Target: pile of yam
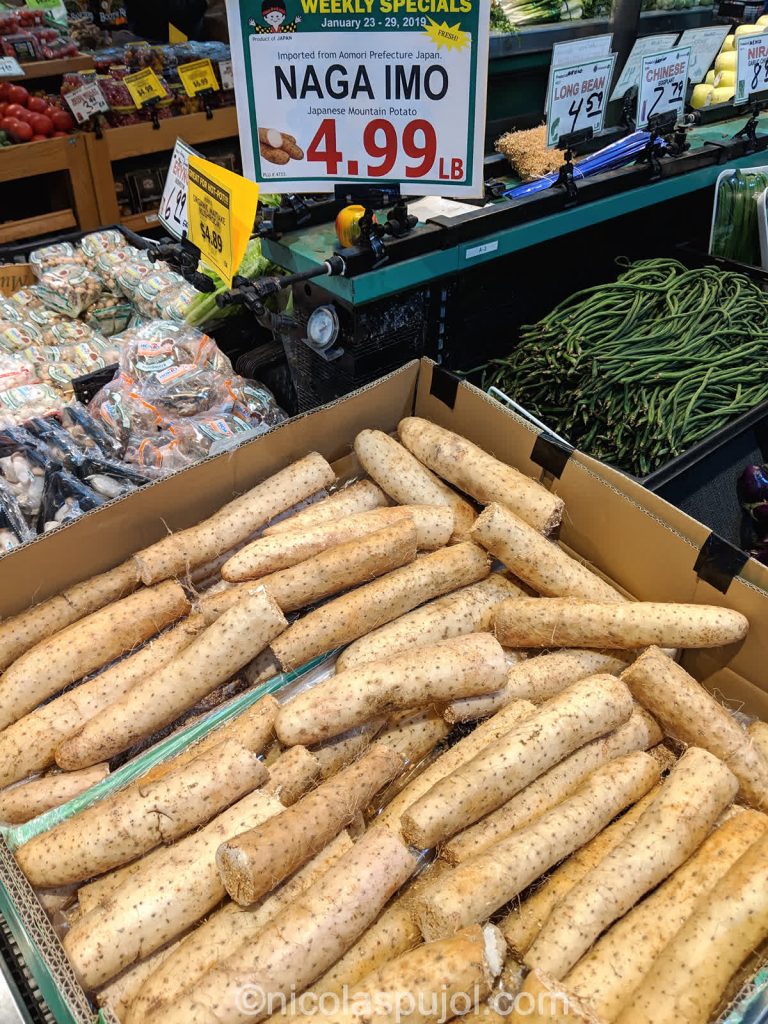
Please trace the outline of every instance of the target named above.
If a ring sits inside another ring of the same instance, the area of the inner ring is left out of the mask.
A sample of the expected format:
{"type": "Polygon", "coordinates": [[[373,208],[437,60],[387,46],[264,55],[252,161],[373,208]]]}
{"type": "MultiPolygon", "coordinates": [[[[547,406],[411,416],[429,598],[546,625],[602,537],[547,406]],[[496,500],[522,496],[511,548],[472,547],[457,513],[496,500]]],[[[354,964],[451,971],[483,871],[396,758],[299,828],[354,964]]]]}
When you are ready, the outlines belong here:
{"type": "Polygon", "coordinates": [[[232,500],[209,519],[166,537],[120,565],[0,624],[0,822],[11,827],[16,861],[40,897],[87,997],[123,1024],[292,1024],[436,1024],[465,1015],[472,1024],[532,1020],[554,1024],[702,1024],[714,1021],[755,966],[768,939],[768,725],[733,715],[674,658],[679,650],[715,648],[726,663],[750,629],[746,617],[726,606],[638,601],[553,539],[566,510],[558,495],[466,439],[425,419],[407,417],[394,435],[363,429],[353,444],[360,475],[345,483],[321,455],[313,452],[232,500]],[[328,655],[320,682],[297,681],[264,696],[259,684],[328,655]],[[156,744],[195,723],[194,743],[182,732],[168,755],[156,744]]]}

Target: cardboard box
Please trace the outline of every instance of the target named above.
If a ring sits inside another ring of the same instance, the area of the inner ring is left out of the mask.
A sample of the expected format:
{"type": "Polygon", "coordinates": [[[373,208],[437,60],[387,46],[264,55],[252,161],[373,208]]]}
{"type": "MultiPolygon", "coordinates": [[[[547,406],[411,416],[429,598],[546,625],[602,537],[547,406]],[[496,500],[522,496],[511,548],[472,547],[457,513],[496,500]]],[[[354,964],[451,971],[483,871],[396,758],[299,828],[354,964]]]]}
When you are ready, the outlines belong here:
{"type": "MultiPolygon", "coordinates": [[[[0,558],[0,615],[7,616],[114,565],[173,530],[194,524],[232,498],[312,449],[320,452],[346,474],[354,464],[351,448],[355,435],[365,427],[393,431],[401,418],[414,413],[460,433],[503,460],[544,482],[565,499],[566,511],[560,538],[566,545],[636,598],[716,604],[737,609],[749,618],[752,627],[746,641],[727,649],[684,653],[683,664],[731,706],[768,719],[768,577],[760,566],[750,566],[746,575],[728,580],[724,567],[702,563],[700,552],[709,535],[706,529],[622,475],[578,453],[564,454],[542,440],[532,426],[479,391],[424,359],[410,364],[340,401],[297,418],[231,452],[207,460],[86,515],[66,527],[0,558]]],[[[47,919],[4,843],[0,843],[0,909],[27,956],[28,965],[61,1024],[89,1024],[93,1017],[47,919]]]]}
{"type": "Polygon", "coordinates": [[[638,599],[716,604],[737,609],[750,618],[751,634],[737,648],[684,653],[683,664],[716,692],[768,720],[768,570],[751,560],[741,576],[722,582],[700,556],[710,534],[707,529],[618,472],[578,452],[561,459],[543,444],[536,429],[483,393],[422,358],[335,403],[296,418],[235,450],[209,459],[79,518],[72,524],[0,558],[0,616],[11,615],[117,563],[172,531],[194,524],[235,496],[312,449],[334,462],[349,456],[355,435],[366,426],[392,432],[401,418],[414,413],[454,430],[533,477],[540,478],[565,500],[566,512],[560,536],[564,544],[638,599]]]}
{"type": "Polygon", "coordinates": [[[25,263],[21,264],[12,263],[8,264],[0,265],[0,295],[5,296],[10,296],[20,289],[28,285],[35,283],[36,279],[29,264],[25,263]]]}

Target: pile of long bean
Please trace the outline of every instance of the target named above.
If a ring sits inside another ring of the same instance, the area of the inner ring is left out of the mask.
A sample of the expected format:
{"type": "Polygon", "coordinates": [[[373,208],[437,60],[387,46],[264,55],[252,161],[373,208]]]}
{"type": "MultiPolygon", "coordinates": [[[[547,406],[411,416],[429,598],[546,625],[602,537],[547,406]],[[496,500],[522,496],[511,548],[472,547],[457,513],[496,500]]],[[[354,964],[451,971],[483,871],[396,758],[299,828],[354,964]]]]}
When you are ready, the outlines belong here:
{"type": "Polygon", "coordinates": [[[523,327],[518,345],[508,357],[489,363],[482,383],[499,387],[583,451],[633,474],[644,476],[768,398],[768,295],[746,276],[710,267],[691,269],[672,259],[631,262],[615,283],[590,288],[570,296],[537,324],[523,327]]]}

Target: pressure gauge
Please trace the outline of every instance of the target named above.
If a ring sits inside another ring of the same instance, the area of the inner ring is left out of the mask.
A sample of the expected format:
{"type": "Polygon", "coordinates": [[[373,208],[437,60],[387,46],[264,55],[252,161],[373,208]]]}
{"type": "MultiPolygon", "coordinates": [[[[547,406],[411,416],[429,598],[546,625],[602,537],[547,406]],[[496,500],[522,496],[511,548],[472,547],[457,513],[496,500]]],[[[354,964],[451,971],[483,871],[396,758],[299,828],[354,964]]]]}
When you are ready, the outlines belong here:
{"type": "Polygon", "coordinates": [[[338,336],[340,327],[338,316],[334,307],[330,305],[318,306],[310,315],[307,324],[307,339],[310,346],[319,351],[327,349],[333,345],[338,336]]]}

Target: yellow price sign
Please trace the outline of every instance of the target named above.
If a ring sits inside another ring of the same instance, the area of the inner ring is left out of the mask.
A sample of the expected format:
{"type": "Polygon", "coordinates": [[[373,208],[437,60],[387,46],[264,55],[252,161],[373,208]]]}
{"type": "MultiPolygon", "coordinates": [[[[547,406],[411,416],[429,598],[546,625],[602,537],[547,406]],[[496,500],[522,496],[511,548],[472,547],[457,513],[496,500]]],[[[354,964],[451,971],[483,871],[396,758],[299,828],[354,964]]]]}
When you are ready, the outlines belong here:
{"type": "Polygon", "coordinates": [[[257,184],[200,157],[189,155],[187,205],[188,237],[200,250],[202,261],[214,269],[229,287],[241,263],[250,237],[253,231],[259,192],[257,184]]]}
{"type": "Polygon", "coordinates": [[[219,91],[219,86],[210,59],[202,59],[178,66],[178,73],[188,96],[193,97],[199,93],[208,90],[219,91]]]}
{"type": "Polygon", "coordinates": [[[123,79],[137,108],[141,107],[153,99],[166,99],[167,95],[156,73],[150,68],[146,68],[129,75],[123,79]]]}

